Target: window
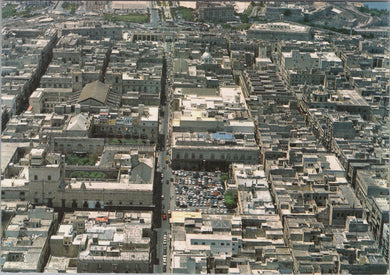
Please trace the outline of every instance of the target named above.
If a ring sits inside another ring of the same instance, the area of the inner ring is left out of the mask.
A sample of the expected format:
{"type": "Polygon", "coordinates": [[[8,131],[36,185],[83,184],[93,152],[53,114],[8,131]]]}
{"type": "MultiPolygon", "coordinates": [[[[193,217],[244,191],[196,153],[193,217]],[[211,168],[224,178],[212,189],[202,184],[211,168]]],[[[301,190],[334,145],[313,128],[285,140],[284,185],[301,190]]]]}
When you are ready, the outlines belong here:
{"type": "Polygon", "coordinates": [[[211,245],[215,245],[215,242],[212,242],[211,245]]]}
{"type": "Polygon", "coordinates": [[[51,179],[51,175],[48,175],[48,179],[50,182],[51,179]]]}
{"type": "Polygon", "coordinates": [[[38,176],[36,175],[34,175],[34,180],[38,180],[38,176]]]}

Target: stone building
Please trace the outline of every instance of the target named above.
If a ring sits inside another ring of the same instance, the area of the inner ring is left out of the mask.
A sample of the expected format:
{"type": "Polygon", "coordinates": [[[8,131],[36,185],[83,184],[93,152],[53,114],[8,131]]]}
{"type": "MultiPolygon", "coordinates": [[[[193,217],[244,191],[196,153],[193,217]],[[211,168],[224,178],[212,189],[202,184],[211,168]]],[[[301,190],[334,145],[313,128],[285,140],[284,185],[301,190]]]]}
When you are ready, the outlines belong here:
{"type": "Polygon", "coordinates": [[[45,207],[37,207],[33,208],[29,207],[25,212],[19,213],[12,217],[7,226],[5,227],[4,238],[2,238],[1,253],[1,268],[2,272],[26,272],[31,273],[38,272],[42,272],[50,253],[49,242],[50,236],[56,229],[58,221],[58,214],[54,213],[53,209],[45,207]]]}
{"type": "Polygon", "coordinates": [[[200,19],[205,21],[206,22],[220,23],[224,23],[235,20],[234,9],[235,8],[231,5],[227,4],[220,4],[203,2],[199,1],[198,3],[197,1],[197,10],[200,19]]]}
{"type": "Polygon", "coordinates": [[[70,261],[74,263],[77,272],[102,273],[150,273],[151,269],[153,238],[151,227],[152,223],[152,212],[126,211],[117,211],[113,212],[101,211],[96,212],[76,211],[77,212],[65,214],[64,218],[57,231],[50,239],[50,257],[47,269],[61,261],[67,263],[60,268],[65,272],[75,269],[70,265],[70,261]]]}
{"type": "Polygon", "coordinates": [[[296,25],[291,23],[278,22],[273,23],[253,24],[251,28],[247,32],[247,38],[254,38],[272,40],[300,40],[307,41],[312,39],[312,29],[307,26],[296,25]]]}

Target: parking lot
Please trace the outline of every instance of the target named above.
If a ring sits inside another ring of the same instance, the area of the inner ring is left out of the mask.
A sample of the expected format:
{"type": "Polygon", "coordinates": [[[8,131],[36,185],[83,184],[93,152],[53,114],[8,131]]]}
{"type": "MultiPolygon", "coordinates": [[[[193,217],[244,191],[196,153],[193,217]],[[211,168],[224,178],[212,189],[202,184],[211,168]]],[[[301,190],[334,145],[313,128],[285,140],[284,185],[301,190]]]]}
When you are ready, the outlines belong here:
{"type": "Polygon", "coordinates": [[[226,214],[230,213],[225,204],[224,193],[224,186],[223,182],[220,178],[221,174],[220,172],[194,172],[179,170],[173,171],[173,181],[175,192],[174,198],[176,211],[191,211],[212,214],[226,214]]]}

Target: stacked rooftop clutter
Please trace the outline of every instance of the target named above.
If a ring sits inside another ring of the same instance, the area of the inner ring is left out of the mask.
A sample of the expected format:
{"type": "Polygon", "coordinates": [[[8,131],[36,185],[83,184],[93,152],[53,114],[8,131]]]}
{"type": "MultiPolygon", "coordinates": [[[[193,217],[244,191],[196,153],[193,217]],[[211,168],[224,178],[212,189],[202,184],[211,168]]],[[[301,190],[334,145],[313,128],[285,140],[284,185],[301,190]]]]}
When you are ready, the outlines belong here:
{"type": "Polygon", "coordinates": [[[150,273],[339,274],[384,274],[388,273],[389,213],[389,136],[389,43],[381,26],[387,24],[388,14],[352,3],[283,3],[279,2],[223,4],[200,2],[188,8],[191,3],[158,1],[130,4],[119,1],[38,1],[3,3],[2,54],[2,112],[1,181],[2,231],[1,268],[3,272],[124,273],[150,273]]]}

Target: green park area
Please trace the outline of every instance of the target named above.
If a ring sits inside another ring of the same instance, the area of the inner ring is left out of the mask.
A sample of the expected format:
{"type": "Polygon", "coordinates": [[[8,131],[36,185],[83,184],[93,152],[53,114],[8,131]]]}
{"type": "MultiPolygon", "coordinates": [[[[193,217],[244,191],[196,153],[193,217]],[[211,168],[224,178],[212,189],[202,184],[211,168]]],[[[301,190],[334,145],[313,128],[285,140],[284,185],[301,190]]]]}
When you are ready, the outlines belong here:
{"type": "Polygon", "coordinates": [[[189,21],[194,21],[194,16],[193,11],[195,11],[191,8],[183,7],[179,7],[175,8],[172,8],[170,9],[172,18],[176,18],[179,14],[184,20],[189,21]]]}
{"type": "Polygon", "coordinates": [[[371,8],[371,9],[366,6],[362,6],[357,9],[361,12],[370,14],[372,16],[377,16],[379,17],[384,16],[388,16],[390,12],[389,10],[381,9],[371,8]]]}
{"type": "Polygon", "coordinates": [[[94,172],[78,171],[74,171],[69,174],[69,178],[85,178],[102,179],[107,178],[107,176],[105,173],[101,172],[93,171],[94,172]]]}
{"type": "Polygon", "coordinates": [[[69,165],[82,165],[93,166],[96,164],[97,158],[96,156],[84,156],[70,155],[66,155],[65,160],[66,164],[69,165]]]}
{"type": "Polygon", "coordinates": [[[65,11],[66,10],[70,11],[70,14],[75,14],[75,11],[78,9],[79,5],[80,4],[68,2],[64,2],[62,5],[62,7],[65,11]]]}
{"type": "Polygon", "coordinates": [[[9,18],[15,16],[28,18],[33,16],[32,11],[42,9],[42,7],[26,7],[24,10],[20,11],[17,10],[18,5],[14,4],[7,4],[6,6],[2,7],[2,18],[9,18]]]}
{"type": "Polygon", "coordinates": [[[17,15],[17,11],[16,9],[17,5],[12,4],[8,4],[2,8],[2,18],[7,18],[12,17],[17,15]]]}

